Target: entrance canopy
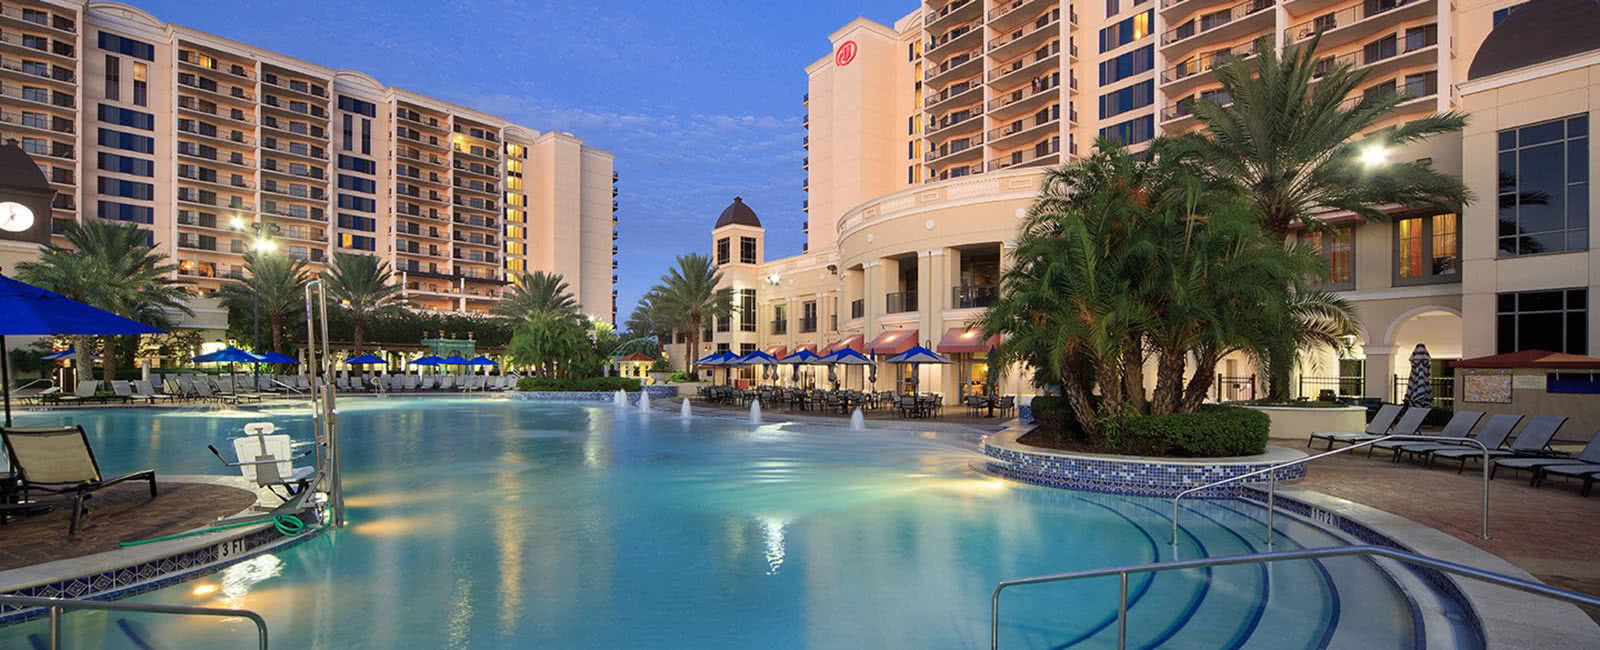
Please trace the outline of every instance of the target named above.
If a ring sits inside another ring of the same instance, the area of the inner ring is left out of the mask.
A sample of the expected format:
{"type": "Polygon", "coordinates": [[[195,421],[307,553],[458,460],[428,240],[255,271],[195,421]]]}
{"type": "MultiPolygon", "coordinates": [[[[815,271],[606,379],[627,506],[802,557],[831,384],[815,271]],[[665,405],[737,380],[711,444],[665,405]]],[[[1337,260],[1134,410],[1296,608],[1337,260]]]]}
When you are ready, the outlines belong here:
{"type": "Polygon", "coordinates": [[[919,329],[897,329],[882,331],[867,347],[867,351],[879,355],[894,355],[905,351],[916,345],[919,337],[919,329]]]}
{"type": "Polygon", "coordinates": [[[1459,360],[1452,363],[1455,368],[1506,369],[1521,368],[1565,369],[1570,370],[1600,370],[1600,357],[1561,353],[1539,350],[1527,350],[1517,352],[1459,360]]]}
{"type": "Polygon", "coordinates": [[[992,347],[998,346],[1000,339],[999,334],[984,339],[981,330],[974,328],[970,329],[962,328],[950,328],[945,333],[935,349],[938,353],[945,354],[962,353],[981,354],[985,353],[992,347]]]}

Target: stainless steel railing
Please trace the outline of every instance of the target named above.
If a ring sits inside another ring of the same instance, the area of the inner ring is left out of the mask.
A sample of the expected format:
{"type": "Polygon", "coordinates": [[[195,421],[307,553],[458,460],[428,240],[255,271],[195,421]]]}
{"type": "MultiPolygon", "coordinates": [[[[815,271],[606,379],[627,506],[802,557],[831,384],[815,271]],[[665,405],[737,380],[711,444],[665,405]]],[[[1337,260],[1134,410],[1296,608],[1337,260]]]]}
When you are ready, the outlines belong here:
{"type": "Polygon", "coordinates": [[[1520,579],[1430,557],[1378,546],[1343,546],[1326,548],[1260,553],[1089,570],[1006,580],[997,584],[991,597],[991,650],[998,649],[1000,598],[1002,590],[1013,586],[1059,582],[1116,575],[1120,577],[1120,595],[1118,607],[1118,650],[1126,648],[1128,595],[1128,579],[1130,574],[1220,566],[1351,556],[1376,556],[1461,576],[1536,595],[1581,605],[1600,606],[1600,597],[1552,587],[1541,583],[1520,579]]]}
{"type": "Polygon", "coordinates": [[[63,614],[70,610],[90,610],[166,614],[245,618],[253,623],[257,631],[259,650],[268,650],[268,630],[264,618],[252,611],[240,609],[208,608],[202,607],[141,604],[4,595],[0,595],[0,604],[46,608],[48,615],[48,630],[47,649],[57,650],[61,648],[61,630],[63,614]]]}
{"type": "Polygon", "coordinates": [[[1488,532],[1489,449],[1474,438],[1447,436],[1406,434],[1395,434],[1353,444],[1346,447],[1275,465],[1186,490],[1172,498],[1172,535],[1170,543],[1175,547],[1178,543],[1179,519],[1179,501],[1185,496],[1264,474],[1268,475],[1268,494],[1266,528],[1266,540],[1269,551],[1273,545],[1273,530],[1275,507],[1275,489],[1278,471],[1283,468],[1307,463],[1325,457],[1347,452],[1390,440],[1453,441],[1478,447],[1482,453],[1481,471],[1482,475],[1480,524],[1481,528],[1480,535],[1482,539],[1490,539],[1488,532]]]}

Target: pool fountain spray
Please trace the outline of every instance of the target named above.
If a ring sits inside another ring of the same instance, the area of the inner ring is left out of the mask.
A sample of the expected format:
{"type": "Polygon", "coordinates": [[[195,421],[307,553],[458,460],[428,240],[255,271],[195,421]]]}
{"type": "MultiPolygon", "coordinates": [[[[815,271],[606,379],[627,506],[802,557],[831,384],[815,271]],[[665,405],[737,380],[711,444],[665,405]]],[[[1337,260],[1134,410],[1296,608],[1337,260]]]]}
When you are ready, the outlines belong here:
{"type": "Polygon", "coordinates": [[[684,398],[681,403],[680,412],[680,416],[683,418],[687,418],[691,417],[691,408],[689,398],[684,398]]]}
{"type": "Polygon", "coordinates": [[[641,411],[648,412],[650,408],[650,399],[647,392],[641,388],[638,406],[641,411]]]}
{"type": "Polygon", "coordinates": [[[865,429],[863,412],[860,408],[856,408],[852,413],[850,421],[850,430],[855,431],[861,431],[865,429]]]}
{"type": "Polygon", "coordinates": [[[613,405],[617,408],[624,408],[627,404],[627,397],[625,391],[618,389],[614,396],[613,405]]]}
{"type": "Polygon", "coordinates": [[[761,406],[759,400],[752,400],[750,407],[750,423],[753,425],[761,425],[761,406]]]}

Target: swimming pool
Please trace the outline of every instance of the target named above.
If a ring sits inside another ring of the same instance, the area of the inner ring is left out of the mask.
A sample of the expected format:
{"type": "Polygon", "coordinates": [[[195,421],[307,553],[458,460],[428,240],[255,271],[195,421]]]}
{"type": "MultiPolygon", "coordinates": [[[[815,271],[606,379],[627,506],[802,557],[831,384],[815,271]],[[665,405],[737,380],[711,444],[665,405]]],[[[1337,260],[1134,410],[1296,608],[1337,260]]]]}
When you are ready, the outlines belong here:
{"type": "MultiPolygon", "coordinates": [[[[971,648],[987,644],[990,589],[1003,578],[1169,559],[1167,501],[1033,487],[977,474],[976,435],[846,430],[802,424],[754,426],[740,419],[678,416],[595,404],[476,399],[351,399],[340,401],[349,527],[188,583],[136,596],[133,601],[249,608],[266,616],[278,648],[971,648]]],[[[1422,632],[1404,593],[1366,559],[1345,558],[1157,574],[1133,579],[1129,647],[1414,648],[1422,632]]],[[[213,412],[118,409],[23,415],[20,426],[82,422],[107,473],[152,466],[164,474],[227,473],[204,448],[240,432],[245,422],[269,420],[309,441],[310,421],[306,409],[213,412]]],[[[1003,647],[1110,647],[1115,643],[1116,579],[1008,590],[1001,623],[1003,647]]],[[[242,622],[78,612],[68,617],[69,647],[247,647],[253,629],[242,622]]],[[[1180,556],[1237,554],[1262,549],[1261,524],[1252,505],[1233,501],[1187,503],[1180,556]]],[[[1328,535],[1280,516],[1278,549],[1333,544],[1328,535]]],[[[42,622],[0,628],[0,648],[30,648],[42,622]]]]}

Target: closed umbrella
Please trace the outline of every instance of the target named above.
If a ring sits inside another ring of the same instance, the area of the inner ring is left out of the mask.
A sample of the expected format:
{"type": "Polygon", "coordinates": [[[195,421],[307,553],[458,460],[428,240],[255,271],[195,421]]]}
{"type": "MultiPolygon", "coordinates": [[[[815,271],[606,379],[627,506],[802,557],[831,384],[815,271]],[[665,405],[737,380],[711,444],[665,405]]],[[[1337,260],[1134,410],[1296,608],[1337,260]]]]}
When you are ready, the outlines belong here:
{"type": "Polygon", "coordinates": [[[997,388],[998,378],[997,372],[998,362],[998,355],[995,346],[990,346],[986,359],[986,388],[989,400],[989,408],[988,417],[994,417],[995,402],[998,400],[997,388]]]}
{"type": "Polygon", "coordinates": [[[116,335],[162,333],[160,329],[67,298],[61,295],[0,275],[0,312],[6,315],[0,321],[0,391],[3,395],[6,427],[12,425],[8,354],[4,336],[19,335],[116,335]]]}
{"type": "Polygon", "coordinates": [[[233,369],[236,362],[255,363],[263,362],[264,358],[232,346],[228,346],[218,351],[193,357],[191,361],[198,363],[220,363],[225,362],[229,364],[229,373],[230,379],[229,386],[231,392],[236,392],[233,369]]]}
{"type": "Polygon", "coordinates": [[[1432,407],[1433,395],[1431,377],[1431,357],[1424,344],[1419,343],[1415,347],[1410,357],[1411,368],[1405,400],[1408,406],[1419,408],[1432,407]]]}

